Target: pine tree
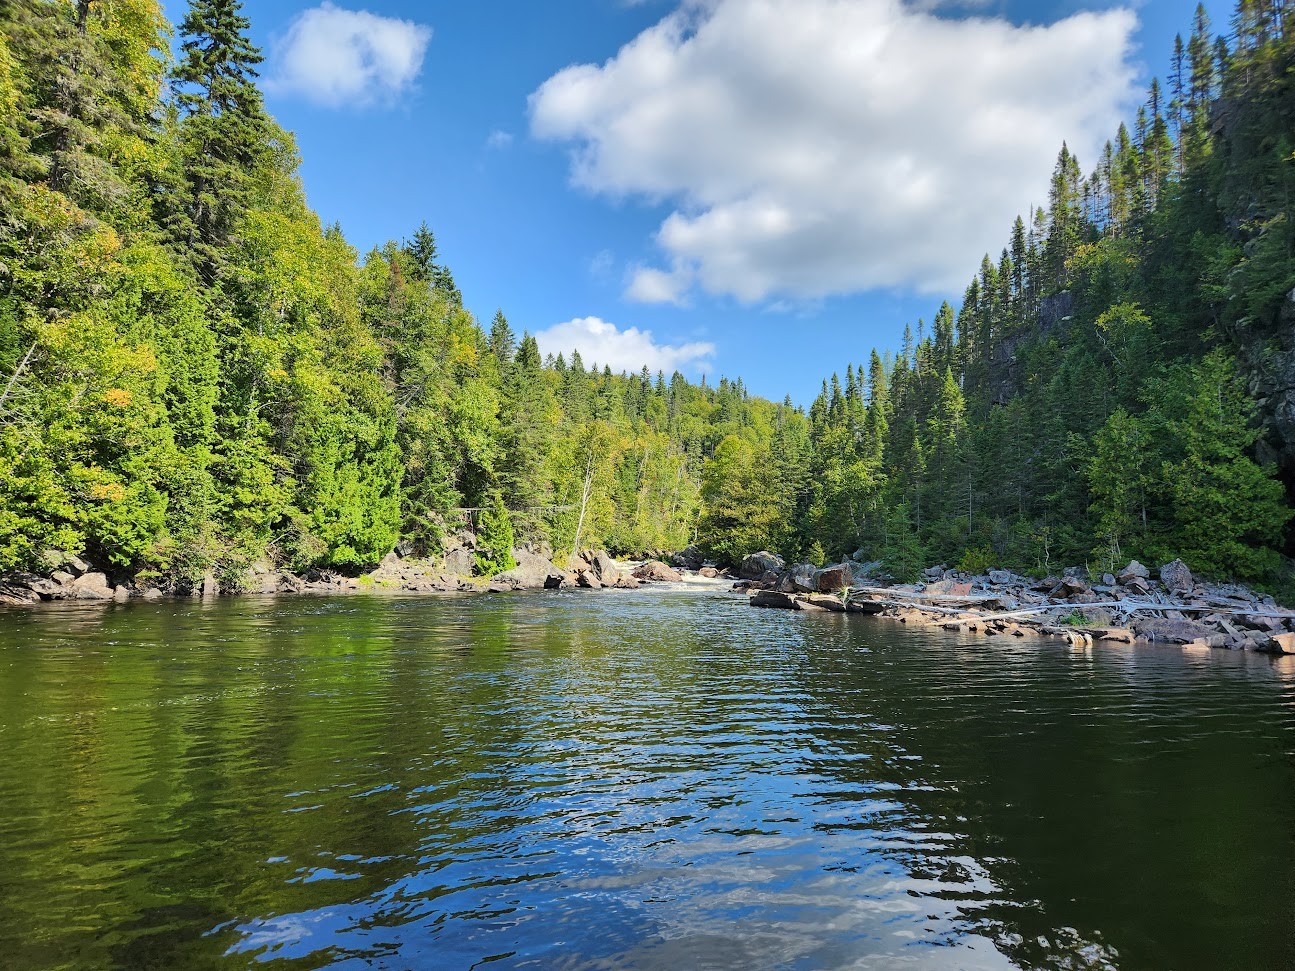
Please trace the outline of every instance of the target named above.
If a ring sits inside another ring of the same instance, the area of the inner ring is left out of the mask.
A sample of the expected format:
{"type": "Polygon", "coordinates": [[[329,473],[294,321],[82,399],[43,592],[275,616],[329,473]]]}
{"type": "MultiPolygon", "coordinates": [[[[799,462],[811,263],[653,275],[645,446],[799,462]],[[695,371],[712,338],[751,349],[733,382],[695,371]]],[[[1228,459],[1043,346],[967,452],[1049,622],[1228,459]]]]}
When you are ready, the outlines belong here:
{"type": "Polygon", "coordinates": [[[274,129],[264,111],[262,95],[255,82],[263,56],[246,35],[250,25],[238,0],[193,0],[180,28],[181,54],[174,71],[178,168],[169,187],[173,195],[162,194],[164,217],[174,241],[207,283],[214,282],[224,269],[230,246],[251,203],[256,170],[269,161],[274,129]]]}

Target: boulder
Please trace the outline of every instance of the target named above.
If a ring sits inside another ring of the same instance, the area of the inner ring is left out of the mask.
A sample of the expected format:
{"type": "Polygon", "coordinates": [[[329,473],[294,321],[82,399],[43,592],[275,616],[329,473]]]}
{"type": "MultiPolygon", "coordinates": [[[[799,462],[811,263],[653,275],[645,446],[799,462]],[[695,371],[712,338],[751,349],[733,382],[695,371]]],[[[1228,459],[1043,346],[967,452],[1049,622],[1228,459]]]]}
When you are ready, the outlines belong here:
{"type": "Polygon", "coordinates": [[[1135,576],[1121,582],[1123,586],[1130,592],[1139,596],[1146,596],[1150,591],[1149,582],[1145,579],[1135,576]]]}
{"type": "Polygon", "coordinates": [[[614,586],[616,589],[633,590],[637,590],[641,588],[641,582],[631,576],[621,575],[616,579],[614,586]]]}
{"type": "Polygon", "coordinates": [[[1295,654],[1295,633],[1282,633],[1271,636],[1265,647],[1270,652],[1276,654],[1295,654]]]}
{"type": "Polygon", "coordinates": [[[852,586],[854,582],[854,575],[851,567],[847,562],[826,567],[817,571],[814,576],[815,591],[822,593],[833,593],[852,586]]]}
{"type": "Polygon", "coordinates": [[[991,570],[988,575],[989,580],[992,584],[1000,586],[1009,585],[1017,581],[1017,577],[1009,571],[997,570],[991,570]]]}
{"type": "Polygon", "coordinates": [[[1059,599],[1068,599],[1089,596],[1092,591],[1086,582],[1078,577],[1066,576],[1050,591],[1050,596],[1059,599]]]}
{"type": "Polygon", "coordinates": [[[42,598],[26,585],[0,579],[0,605],[15,606],[27,605],[39,602],[42,598]]]}
{"type": "Polygon", "coordinates": [[[639,580],[653,582],[680,582],[683,577],[660,560],[653,560],[644,564],[633,571],[633,577],[639,580]]]}
{"type": "Polygon", "coordinates": [[[476,566],[475,555],[472,549],[464,546],[458,546],[447,551],[442,561],[441,568],[447,573],[458,576],[471,576],[476,566]]]}
{"type": "Polygon", "coordinates": [[[1144,640],[1160,643],[1184,644],[1199,640],[1207,640],[1216,633],[1208,627],[1191,621],[1180,621],[1157,619],[1145,619],[1135,622],[1133,629],[1138,637],[1144,640]]]}
{"type": "Polygon", "coordinates": [[[558,573],[552,573],[545,578],[544,585],[544,589],[549,590],[555,590],[560,589],[565,582],[565,577],[558,573]]]}
{"type": "Polygon", "coordinates": [[[604,583],[600,580],[590,571],[582,571],[577,575],[576,584],[577,586],[584,589],[603,589],[604,583]]]}
{"type": "Polygon", "coordinates": [[[74,599],[87,600],[111,600],[115,594],[104,573],[88,573],[65,584],[66,595],[74,599]]]}
{"type": "Polygon", "coordinates": [[[1150,570],[1136,560],[1131,560],[1128,565],[1119,572],[1116,577],[1118,581],[1123,584],[1127,584],[1130,580],[1136,579],[1147,580],[1150,576],[1150,570]]]}
{"type": "Polygon", "coordinates": [[[616,563],[606,551],[596,551],[593,556],[591,562],[595,576],[606,585],[614,585],[620,575],[620,571],[616,563]]]}
{"type": "Polygon", "coordinates": [[[574,574],[591,571],[593,567],[589,561],[579,554],[572,554],[567,560],[566,566],[568,571],[574,574]]]}
{"type": "Polygon", "coordinates": [[[702,569],[705,563],[704,555],[698,547],[693,545],[671,555],[672,566],[693,571],[698,571],[702,569]]]}
{"type": "Polygon", "coordinates": [[[1160,570],[1160,580],[1170,592],[1190,592],[1194,586],[1194,579],[1191,572],[1185,563],[1180,558],[1162,566],[1160,570]]]}
{"type": "Polygon", "coordinates": [[[859,556],[859,550],[850,560],[853,567],[856,579],[878,575],[884,568],[884,561],[877,560],[867,561],[859,556]]]}
{"type": "Polygon", "coordinates": [[[785,569],[786,563],[781,557],[767,551],[762,551],[745,556],[738,573],[742,578],[751,579],[757,579],[768,573],[780,573],[785,569]]]}
{"type": "Polygon", "coordinates": [[[399,569],[401,565],[401,556],[394,550],[386,555],[380,562],[378,568],[379,571],[394,571],[399,569]]]}
{"type": "Polygon", "coordinates": [[[819,591],[814,578],[818,569],[812,564],[805,563],[793,566],[788,573],[796,591],[809,593],[819,591]]]}
{"type": "Polygon", "coordinates": [[[928,568],[922,572],[922,576],[929,581],[937,581],[942,579],[948,568],[943,565],[928,568]]]}
{"type": "Polygon", "coordinates": [[[751,596],[751,606],[758,607],[797,610],[803,609],[802,604],[796,599],[790,595],[774,591],[758,591],[751,596]]]}
{"type": "Polygon", "coordinates": [[[556,589],[550,586],[550,579],[557,576],[567,583],[570,578],[556,568],[550,560],[522,549],[516,549],[514,553],[515,567],[496,576],[494,580],[503,584],[509,584],[519,589],[556,589]]]}
{"type": "Polygon", "coordinates": [[[707,579],[715,579],[719,577],[719,572],[717,569],[710,567],[702,567],[699,571],[700,576],[707,579]]]}
{"type": "MultiPolygon", "coordinates": [[[[65,595],[62,585],[52,580],[32,574],[19,574],[7,578],[6,586],[28,591],[36,598],[45,599],[52,599],[65,595]]],[[[34,597],[25,597],[24,599],[28,602],[34,597]]]]}

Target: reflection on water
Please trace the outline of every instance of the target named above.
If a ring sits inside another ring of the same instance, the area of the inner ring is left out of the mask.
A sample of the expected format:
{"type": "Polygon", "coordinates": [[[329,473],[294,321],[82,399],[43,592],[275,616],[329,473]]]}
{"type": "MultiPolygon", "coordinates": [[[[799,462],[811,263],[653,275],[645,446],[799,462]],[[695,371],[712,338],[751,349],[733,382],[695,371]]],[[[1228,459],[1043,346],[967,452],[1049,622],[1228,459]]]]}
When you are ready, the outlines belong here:
{"type": "Polygon", "coordinates": [[[561,594],[471,599],[254,600],[0,613],[0,952],[12,969],[186,967],[475,968],[1280,968],[1294,965],[1295,668],[1257,656],[1118,648],[1075,651],[1051,643],[978,641],[911,631],[862,618],[753,611],[720,595],[653,591],[623,595],[561,594]]]}

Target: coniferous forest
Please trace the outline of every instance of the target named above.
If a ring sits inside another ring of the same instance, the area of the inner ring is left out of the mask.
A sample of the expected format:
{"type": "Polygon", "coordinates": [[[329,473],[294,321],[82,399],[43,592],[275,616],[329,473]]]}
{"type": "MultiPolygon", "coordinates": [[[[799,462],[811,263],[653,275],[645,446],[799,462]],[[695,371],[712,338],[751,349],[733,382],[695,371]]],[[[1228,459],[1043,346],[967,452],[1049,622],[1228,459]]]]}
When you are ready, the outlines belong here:
{"type": "Polygon", "coordinates": [[[678,549],[694,541],[721,562],[764,548],[820,563],[856,554],[906,578],[930,563],[1043,571],[1180,557],[1205,574],[1291,591],[1291,521],[1295,479],[1295,47],[1286,0],[1240,0],[1232,23],[1215,30],[1201,9],[1190,37],[1175,41],[1172,72],[1093,160],[1060,149],[1047,201],[1006,228],[1003,252],[985,257],[957,307],[946,303],[884,348],[841,362],[809,409],[751,397],[741,380],[691,383],[680,374],[618,374],[576,355],[542,359],[534,337],[515,333],[502,310],[486,326],[470,314],[426,224],[364,255],[306,206],[293,139],[267,114],[257,82],[260,59],[238,0],[196,0],[173,29],[155,0],[0,0],[0,573],[37,569],[47,549],[77,551],[98,563],[184,592],[210,573],[235,590],[254,563],[359,573],[401,544],[430,557],[475,509],[483,537],[477,568],[484,576],[511,566],[511,537],[563,551],[592,543],[628,555],[678,549]]]}

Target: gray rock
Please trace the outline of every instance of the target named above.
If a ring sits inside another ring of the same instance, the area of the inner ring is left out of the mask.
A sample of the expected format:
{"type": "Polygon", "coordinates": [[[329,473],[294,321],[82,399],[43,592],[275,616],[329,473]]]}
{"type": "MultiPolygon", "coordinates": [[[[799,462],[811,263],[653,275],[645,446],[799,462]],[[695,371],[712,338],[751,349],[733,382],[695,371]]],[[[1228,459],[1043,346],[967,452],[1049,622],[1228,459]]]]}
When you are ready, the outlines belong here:
{"type": "Polygon", "coordinates": [[[615,589],[633,590],[637,590],[641,588],[641,582],[633,577],[629,576],[621,575],[617,579],[614,585],[615,589]]]}
{"type": "Polygon", "coordinates": [[[600,581],[607,585],[614,585],[620,574],[617,564],[606,551],[597,551],[592,558],[592,565],[594,573],[600,581]]]}
{"type": "MultiPolygon", "coordinates": [[[[1184,620],[1143,619],[1135,622],[1133,628],[1136,634],[1144,640],[1161,643],[1187,644],[1197,640],[1206,640],[1216,632],[1201,624],[1184,620]]],[[[1269,635],[1263,635],[1264,639],[1269,635]]]]}
{"type": "Polygon", "coordinates": [[[1191,572],[1185,563],[1180,558],[1162,566],[1160,570],[1160,580],[1170,592],[1190,592],[1194,586],[1194,579],[1191,572]]]}
{"type": "Polygon", "coordinates": [[[923,577],[931,581],[937,581],[943,578],[948,569],[945,565],[930,567],[922,572],[923,577]]]}
{"type": "Polygon", "coordinates": [[[576,584],[578,587],[586,589],[602,589],[605,585],[590,571],[582,571],[577,574],[576,584]]]}
{"type": "Polygon", "coordinates": [[[45,599],[52,599],[62,594],[62,588],[60,584],[51,579],[44,578],[33,574],[20,574],[15,576],[7,578],[9,585],[29,591],[35,596],[45,599]]]}
{"type": "Polygon", "coordinates": [[[817,592],[817,586],[815,582],[815,576],[818,571],[812,564],[805,563],[793,566],[789,572],[794,590],[807,593],[817,592]]]}
{"type": "Polygon", "coordinates": [[[1148,568],[1136,560],[1131,560],[1128,565],[1118,573],[1116,579],[1121,583],[1126,583],[1132,579],[1149,579],[1150,573],[1148,568]]]}
{"type": "Polygon", "coordinates": [[[1015,575],[1009,571],[997,570],[991,570],[988,575],[989,581],[994,584],[1000,586],[1012,584],[1017,579],[1015,575]]]}
{"type": "Polygon", "coordinates": [[[114,595],[113,588],[108,584],[106,576],[101,573],[87,573],[65,585],[68,596],[74,599],[87,600],[111,600],[114,595]]]}
{"type": "Polygon", "coordinates": [[[801,610],[802,606],[800,602],[790,595],[774,591],[758,591],[751,596],[751,605],[757,607],[797,610],[801,610]]]}
{"type": "Polygon", "coordinates": [[[471,576],[475,569],[476,564],[473,550],[463,546],[459,546],[446,552],[440,567],[446,572],[458,576],[471,576]]]}
{"type": "Polygon", "coordinates": [[[671,563],[676,567],[693,571],[698,571],[702,569],[705,563],[704,553],[694,545],[676,553],[671,556],[671,563]]]}
{"type": "Polygon", "coordinates": [[[762,551],[745,556],[739,571],[739,576],[748,579],[758,579],[768,573],[780,573],[785,569],[786,563],[781,557],[767,551],[762,551]]]}
{"type": "Polygon", "coordinates": [[[509,584],[518,589],[553,589],[549,585],[551,577],[560,576],[568,583],[573,579],[556,568],[552,562],[546,558],[522,549],[518,549],[513,551],[516,564],[514,568],[498,575],[492,579],[497,582],[509,584]]]}
{"type": "Polygon", "coordinates": [[[720,575],[718,570],[712,567],[702,567],[698,572],[701,577],[708,579],[717,579],[720,575]]]}

